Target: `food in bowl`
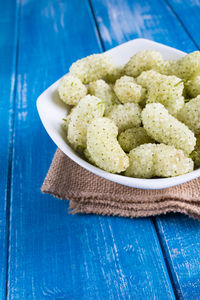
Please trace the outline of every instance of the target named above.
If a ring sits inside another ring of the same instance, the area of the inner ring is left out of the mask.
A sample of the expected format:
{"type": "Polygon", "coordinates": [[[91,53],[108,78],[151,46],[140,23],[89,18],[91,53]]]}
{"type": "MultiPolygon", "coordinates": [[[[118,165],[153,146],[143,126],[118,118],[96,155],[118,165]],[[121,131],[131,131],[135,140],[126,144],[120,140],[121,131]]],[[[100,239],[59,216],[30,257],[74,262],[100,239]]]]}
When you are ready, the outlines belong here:
{"type": "Polygon", "coordinates": [[[77,61],[70,68],[70,72],[60,80],[58,90],[61,100],[71,106],[71,110],[64,122],[64,127],[67,142],[70,146],[92,164],[108,172],[136,178],[173,177],[193,171],[194,167],[200,167],[200,161],[199,157],[200,149],[199,137],[200,129],[200,98],[197,85],[200,71],[200,51],[195,51],[178,60],[168,61],[164,60],[158,51],[150,50],[144,50],[133,55],[125,66],[117,66],[108,54],[95,54],[77,61]]]}

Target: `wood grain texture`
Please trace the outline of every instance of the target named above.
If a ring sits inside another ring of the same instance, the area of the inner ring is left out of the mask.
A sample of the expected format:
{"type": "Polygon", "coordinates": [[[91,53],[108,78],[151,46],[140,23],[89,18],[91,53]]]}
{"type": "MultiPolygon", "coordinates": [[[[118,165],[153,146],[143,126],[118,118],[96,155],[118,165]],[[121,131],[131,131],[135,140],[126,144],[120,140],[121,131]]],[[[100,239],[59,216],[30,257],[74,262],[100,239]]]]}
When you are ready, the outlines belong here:
{"type": "Polygon", "coordinates": [[[168,262],[174,281],[176,285],[176,290],[177,294],[180,299],[199,299],[200,295],[200,257],[199,253],[200,241],[200,225],[199,221],[190,219],[185,216],[170,215],[161,217],[156,220],[161,239],[163,246],[164,251],[167,258],[168,262]]]}
{"type": "MultiPolygon", "coordinates": [[[[118,1],[109,1],[92,0],[93,7],[102,37],[106,47],[109,48],[133,38],[140,37],[148,38],[171,46],[187,52],[197,50],[194,41],[198,42],[197,36],[199,32],[198,25],[198,13],[189,14],[190,6],[195,10],[199,11],[199,4],[194,1],[181,1],[169,0],[170,6],[164,1],[135,1],[128,1],[124,0],[118,1]],[[190,34],[182,26],[181,19],[184,23],[190,34]],[[175,3],[172,10],[172,3],[175,3]]],[[[182,299],[199,299],[200,291],[200,282],[199,278],[200,270],[200,258],[199,254],[200,236],[200,227],[199,222],[180,215],[169,215],[155,218],[155,223],[159,236],[160,240],[174,284],[176,296],[182,299]]]]}
{"type": "Polygon", "coordinates": [[[155,229],[150,219],[132,220],[128,219],[91,216],[75,216],[68,214],[68,203],[40,194],[40,187],[53,155],[55,147],[43,129],[36,111],[35,102],[38,95],[52,83],[67,71],[70,64],[76,59],[101,50],[100,43],[94,21],[87,1],[40,1],[22,0],[21,7],[19,49],[16,104],[15,109],[15,126],[11,201],[8,273],[8,299],[157,299],[175,299],[155,229]]]}
{"type": "Polygon", "coordinates": [[[101,35],[106,49],[112,48],[117,45],[132,39],[140,37],[150,39],[183,50],[191,51],[195,48],[193,42],[189,39],[187,34],[174,14],[168,5],[163,0],[155,1],[143,1],[133,0],[135,1],[127,0],[112,0],[108,1],[104,0],[92,0],[92,4],[101,35]]]}
{"type": "Polygon", "coordinates": [[[185,1],[171,0],[166,0],[166,2],[179,20],[182,25],[192,41],[193,41],[195,45],[199,50],[200,46],[200,36],[199,32],[200,8],[200,1],[198,0],[189,0],[185,1]]]}
{"type": "Polygon", "coordinates": [[[0,202],[0,299],[4,299],[6,295],[7,260],[8,227],[9,211],[9,191],[10,164],[12,157],[12,135],[13,113],[13,100],[15,92],[15,71],[16,49],[17,21],[18,9],[18,5],[9,0],[7,1],[0,1],[0,99],[1,103],[0,108],[0,144],[1,148],[0,155],[0,193],[1,197],[0,202]]]}

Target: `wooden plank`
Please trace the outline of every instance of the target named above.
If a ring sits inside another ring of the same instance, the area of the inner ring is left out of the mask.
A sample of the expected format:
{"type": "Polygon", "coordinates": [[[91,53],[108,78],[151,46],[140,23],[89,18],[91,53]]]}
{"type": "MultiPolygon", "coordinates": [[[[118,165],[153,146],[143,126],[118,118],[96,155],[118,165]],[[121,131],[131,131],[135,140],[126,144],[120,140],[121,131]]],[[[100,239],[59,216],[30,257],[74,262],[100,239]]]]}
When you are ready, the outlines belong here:
{"type": "Polygon", "coordinates": [[[12,114],[14,92],[15,76],[15,59],[16,45],[17,23],[17,15],[18,11],[17,6],[12,0],[0,1],[0,97],[1,101],[0,110],[0,143],[1,147],[0,156],[1,165],[0,172],[0,192],[1,196],[0,207],[0,247],[1,251],[0,258],[0,299],[4,299],[6,295],[7,260],[8,225],[9,213],[9,192],[10,170],[10,165],[12,157],[11,147],[12,145],[12,136],[13,112],[12,114]]]}
{"type": "Polygon", "coordinates": [[[93,18],[87,1],[38,1],[22,1],[20,29],[18,76],[15,119],[14,163],[13,166],[10,229],[9,274],[8,283],[8,299],[42,299],[48,297],[54,299],[135,299],[139,298],[150,299],[175,299],[155,230],[150,219],[135,220],[94,216],[74,216],[67,213],[68,203],[41,194],[39,189],[53,155],[55,147],[43,129],[36,112],[35,101],[38,95],[53,82],[67,71],[70,64],[78,58],[101,50],[93,18]]]}
{"type": "MultiPolygon", "coordinates": [[[[187,52],[196,50],[196,46],[193,42],[193,38],[198,43],[197,37],[199,32],[198,24],[199,13],[193,13],[195,10],[199,12],[199,4],[194,5],[194,1],[184,1],[169,0],[169,3],[174,7],[175,12],[163,1],[158,2],[140,1],[108,1],[92,0],[93,7],[105,47],[109,48],[133,38],[140,37],[148,38],[171,46],[187,52]],[[180,17],[192,36],[192,40],[188,35],[177,18],[176,14],[180,17]],[[179,12],[176,8],[179,7],[179,12]]],[[[155,223],[163,250],[167,260],[168,267],[170,271],[176,291],[176,295],[181,298],[188,299],[199,299],[200,291],[200,282],[199,278],[200,270],[200,258],[199,254],[200,236],[200,226],[199,222],[177,214],[172,215],[157,217],[155,223]]]]}
{"type": "Polygon", "coordinates": [[[103,0],[92,0],[92,3],[96,18],[105,48],[108,49],[132,39],[140,37],[150,39],[177,48],[189,51],[194,50],[194,45],[182,27],[174,14],[168,6],[162,0],[158,1],[143,1],[133,0],[135,1],[127,0],[113,0],[109,1],[103,0]]]}
{"type": "Polygon", "coordinates": [[[156,220],[158,229],[160,234],[161,241],[165,250],[165,254],[167,258],[171,271],[175,283],[177,288],[177,295],[182,299],[199,299],[200,295],[200,257],[199,253],[200,241],[200,225],[199,221],[191,219],[185,216],[170,215],[168,216],[162,216],[156,220]]]}
{"type": "Polygon", "coordinates": [[[172,10],[177,17],[184,28],[187,32],[190,37],[190,39],[194,41],[195,46],[199,49],[200,42],[199,27],[200,4],[199,0],[194,1],[192,0],[183,1],[171,0],[166,1],[166,2],[172,10]]]}

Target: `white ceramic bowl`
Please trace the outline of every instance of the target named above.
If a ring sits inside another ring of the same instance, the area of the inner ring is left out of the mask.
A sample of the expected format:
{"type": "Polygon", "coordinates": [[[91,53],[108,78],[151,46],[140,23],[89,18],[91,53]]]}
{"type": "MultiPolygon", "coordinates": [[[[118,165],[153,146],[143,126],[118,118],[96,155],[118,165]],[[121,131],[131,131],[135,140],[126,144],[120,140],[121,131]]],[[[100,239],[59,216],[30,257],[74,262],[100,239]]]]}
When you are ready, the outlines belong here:
{"type": "MultiPolygon", "coordinates": [[[[55,143],[65,154],[82,167],[93,173],[106,179],[131,187],[145,189],[162,189],[174,186],[194,179],[200,176],[200,169],[195,170],[187,174],[170,178],[166,178],[144,179],[127,177],[120,175],[112,174],[92,165],[80,157],[78,155],[66,142],[65,135],[62,129],[62,118],[66,118],[68,107],[59,99],[57,91],[58,84],[58,80],[40,95],[37,101],[37,109],[42,122],[47,132],[55,143]]],[[[127,62],[132,55],[139,51],[146,49],[151,49],[159,51],[165,59],[177,59],[185,55],[185,53],[170,47],[145,39],[135,39],[107,51],[108,54],[111,55],[118,64],[123,64],[127,62]]]]}

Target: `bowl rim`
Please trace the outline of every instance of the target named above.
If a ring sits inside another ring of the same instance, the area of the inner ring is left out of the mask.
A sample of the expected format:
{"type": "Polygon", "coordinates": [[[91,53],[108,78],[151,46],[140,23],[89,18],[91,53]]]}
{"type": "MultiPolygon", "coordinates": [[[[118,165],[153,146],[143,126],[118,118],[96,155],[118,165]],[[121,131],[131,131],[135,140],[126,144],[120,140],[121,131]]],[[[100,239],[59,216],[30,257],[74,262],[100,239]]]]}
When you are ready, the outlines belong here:
{"type": "MultiPolygon", "coordinates": [[[[46,114],[47,109],[44,109],[44,98],[48,94],[52,95],[52,92],[56,89],[61,78],[60,78],[44,91],[38,98],[36,102],[37,110],[42,123],[44,127],[48,134],[60,150],[77,164],[96,175],[104,178],[111,181],[134,188],[147,189],[151,190],[154,189],[163,189],[175,186],[180,184],[185,183],[193,179],[200,177],[200,169],[197,169],[191,172],[181,175],[175,177],[163,178],[153,178],[147,179],[141,178],[127,177],[122,175],[110,173],[99,168],[91,164],[79,156],[67,143],[68,142],[61,143],[61,139],[59,137],[59,133],[51,130],[50,126],[48,126],[48,114],[46,114]]],[[[152,46],[176,52],[180,56],[186,55],[186,53],[171,47],[147,39],[139,38],[127,42],[117,46],[105,52],[109,54],[113,52],[124,48],[131,47],[135,44],[141,43],[146,45],[144,47],[152,46]]],[[[67,111],[67,106],[65,105],[67,111]]]]}

